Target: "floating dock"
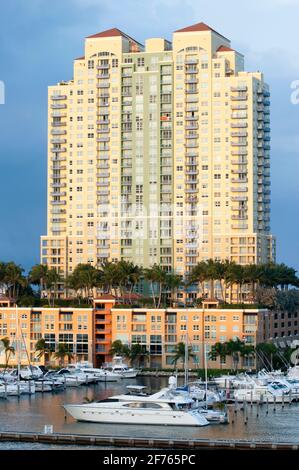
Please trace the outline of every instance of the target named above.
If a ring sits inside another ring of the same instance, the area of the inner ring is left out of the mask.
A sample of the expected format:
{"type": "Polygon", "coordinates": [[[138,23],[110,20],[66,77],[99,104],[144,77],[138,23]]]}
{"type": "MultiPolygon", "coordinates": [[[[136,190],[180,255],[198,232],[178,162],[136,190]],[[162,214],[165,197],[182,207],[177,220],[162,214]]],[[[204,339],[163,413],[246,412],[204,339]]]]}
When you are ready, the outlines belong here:
{"type": "Polygon", "coordinates": [[[21,432],[0,432],[0,442],[31,442],[45,444],[95,446],[107,448],[126,448],[130,449],[134,448],[145,449],[176,449],[205,450],[209,449],[222,450],[230,450],[234,449],[239,450],[283,450],[288,451],[292,450],[299,451],[299,444],[289,443],[276,443],[257,441],[242,440],[198,439],[194,440],[174,439],[161,439],[139,438],[121,437],[95,436],[74,434],[54,433],[47,434],[43,433],[21,432]]]}

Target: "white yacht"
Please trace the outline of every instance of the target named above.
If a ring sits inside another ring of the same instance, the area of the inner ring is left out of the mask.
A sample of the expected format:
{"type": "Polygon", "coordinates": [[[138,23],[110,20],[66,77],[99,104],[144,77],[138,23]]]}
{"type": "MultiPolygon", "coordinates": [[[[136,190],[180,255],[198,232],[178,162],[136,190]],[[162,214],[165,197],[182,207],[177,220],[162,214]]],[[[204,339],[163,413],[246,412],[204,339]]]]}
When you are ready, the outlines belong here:
{"type": "Polygon", "coordinates": [[[234,397],[239,403],[244,401],[249,402],[258,402],[262,401],[272,403],[276,402],[277,403],[292,401],[296,398],[294,393],[290,393],[291,388],[287,384],[280,380],[276,380],[266,385],[260,385],[254,382],[252,385],[245,388],[239,388],[234,391],[234,397]]]}
{"type": "Polygon", "coordinates": [[[116,373],[109,370],[102,369],[89,367],[87,368],[82,368],[81,370],[84,374],[87,373],[93,374],[97,382],[116,382],[120,380],[121,379],[120,375],[116,373]]]}
{"type": "Polygon", "coordinates": [[[47,380],[59,380],[63,383],[68,387],[76,387],[81,385],[90,383],[89,379],[83,374],[75,371],[71,372],[70,370],[66,369],[61,369],[58,371],[50,371],[45,374],[44,378],[47,380]]]}
{"type": "Polygon", "coordinates": [[[79,421],[84,421],[104,423],[155,425],[196,426],[204,426],[209,424],[209,421],[204,417],[199,408],[194,408],[194,402],[187,393],[177,392],[173,387],[165,388],[155,394],[147,395],[142,391],[145,387],[139,386],[135,394],[131,387],[131,393],[111,397],[105,400],[93,403],[81,404],[70,404],[64,405],[65,410],[74,418],[79,421]]]}
{"type": "Polygon", "coordinates": [[[106,372],[107,371],[117,374],[122,378],[134,378],[138,375],[139,371],[139,370],[128,366],[127,364],[123,362],[123,360],[122,356],[114,356],[113,361],[112,363],[106,363],[103,368],[106,372]]]}

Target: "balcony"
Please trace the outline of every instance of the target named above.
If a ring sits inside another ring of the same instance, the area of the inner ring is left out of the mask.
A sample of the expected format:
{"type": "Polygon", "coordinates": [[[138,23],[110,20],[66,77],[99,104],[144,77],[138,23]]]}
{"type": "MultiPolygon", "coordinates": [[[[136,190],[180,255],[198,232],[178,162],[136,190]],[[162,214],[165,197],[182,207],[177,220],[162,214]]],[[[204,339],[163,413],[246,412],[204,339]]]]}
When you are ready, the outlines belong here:
{"type": "Polygon", "coordinates": [[[248,181],[247,177],[246,179],[243,179],[231,178],[231,182],[234,183],[247,183],[248,181]]]}
{"type": "Polygon", "coordinates": [[[105,163],[101,164],[97,164],[96,168],[99,169],[109,169],[109,164],[105,163]]]}
{"type": "Polygon", "coordinates": [[[236,229],[241,230],[248,229],[248,225],[246,224],[238,224],[236,225],[235,224],[231,225],[232,230],[233,229],[236,229]]]}
{"type": "Polygon", "coordinates": [[[235,86],[231,86],[231,91],[234,92],[246,92],[248,89],[249,88],[245,85],[239,85],[235,86]]]}
{"type": "Polygon", "coordinates": [[[244,149],[242,149],[231,151],[231,155],[234,156],[242,155],[246,156],[248,155],[248,151],[247,150],[243,148],[244,149]]]}
{"type": "Polygon", "coordinates": [[[246,187],[231,187],[231,191],[234,192],[248,192],[248,188],[246,187]]]}
{"type": "Polygon", "coordinates": [[[66,187],[66,183],[51,183],[50,186],[54,188],[61,188],[66,187]]]}
{"type": "Polygon", "coordinates": [[[185,65],[198,64],[198,59],[196,58],[186,58],[185,61],[185,65]]]}
{"type": "Polygon", "coordinates": [[[97,83],[97,88],[101,89],[104,88],[108,88],[110,87],[110,83],[108,82],[102,82],[98,84],[97,83]]]}
{"type": "Polygon", "coordinates": [[[247,169],[232,169],[232,173],[235,174],[247,174],[247,169]]]}
{"type": "Polygon", "coordinates": [[[231,137],[247,137],[248,134],[247,131],[235,131],[237,132],[233,132],[231,133],[231,137]]]}
{"type": "Polygon", "coordinates": [[[56,161],[58,162],[62,161],[66,161],[66,157],[65,157],[59,156],[61,157],[51,157],[51,161],[56,162],[56,161]]]}
{"type": "Polygon", "coordinates": [[[247,143],[249,142],[240,140],[238,141],[232,141],[231,144],[233,146],[246,146],[249,144],[247,143]]]}
{"type": "Polygon", "coordinates": [[[66,205],[66,201],[51,201],[51,205],[57,206],[58,205],[66,205]]]}
{"type": "Polygon", "coordinates": [[[231,100],[234,101],[246,101],[248,98],[248,94],[240,94],[238,95],[231,95],[231,100]]]}
{"type": "Polygon", "coordinates": [[[248,198],[247,196],[232,196],[231,199],[231,201],[236,202],[245,202],[249,199],[248,198]]]}
{"type": "Polygon", "coordinates": [[[185,126],[185,130],[197,130],[198,128],[199,127],[197,123],[192,123],[194,124],[189,124],[185,126]]]}
{"type": "Polygon", "coordinates": [[[248,123],[244,122],[238,122],[236,123],[231,123],[231,128],[246,128],[248,127],[248,123]]]}
{"type": "Polygon", "coordinates": [[[248,160],[246,159],[242,160],[232,160],[231,163],[235,165],[244,165],[248,163],[248,160]]]}
{"type": "Polygon", "coordinates": [[[248,220],[248,217],[246,216],[232,215],[231,218],[233,220],[248,220]]]}
{"type": "Polygon", "coordinates": [[[53,122],[51,123],[52,127],[59,127],[66,126],[67,123],[65,122],[53,122]]]}
{"type": "MultiPolygon", "coordinates": [[[[96,121],[96,124],[101,125],[109,125],[110,121],[107,119],[100,119],[96,121]]],[[[108,113],[106,114],[101,114],[104,115],[108,115],[108,113]]]]}
{"type": "Polygon", "coordinates": [[[52,95],[51,98],[51,99],[55,101],[59,100],[63,100],[67,99],[67,95],[57,94],[56,95],[52,95]]]}
{"type": "Polygon", "coordinates": [[[185,92],[187,94],[198,94],[199,92],[200,91],[196,88],[188,88],[190,89],[186,89],[185,92]]]}
{"type": "Polygon", "coordinates": [[[54,109],[65,109],[67,108],[67,104],[63,103],[65,104],[51,104],[51,108],[54,109]]]}
{"type": "Polygon", "coordinates": [[[196,142],[192,142],[190,141],[186,143],[185,146],[187,148],[196,148],[200,145],[196,142]]]}
{"type": "Polygon", "coordinates": [[[107,189],[105,190],[100,190],[95,193],[99,196],[106,196],[110,194],[109,190],[107,189]]]}
{"type": "Polygon", "coordinates": [[[66,139],[55,138],[53,139],[52,139],[49,141],[53,144],[63,144],[67,142],[67,140],[66,139]]]}
{"type": "Polygon", "coordinates": [[[51,131],[51,135],[66,135],[67,133],[67,131],[65,130],[56,129],[52,129],[51,131]]]}
{"type": "Polygon", "coordinates": [[[57,147],[52,147],[51,150],[52,153],[58,153],[65,152],[68,150],[64,147],[62,147],[56,148],[57,147]]]}
{"type": "Polygon", "coordinates": [[[198,83],[198,79],[194,77],[193,78],[185,79],[185,84],[196,84],[198,83]]]}

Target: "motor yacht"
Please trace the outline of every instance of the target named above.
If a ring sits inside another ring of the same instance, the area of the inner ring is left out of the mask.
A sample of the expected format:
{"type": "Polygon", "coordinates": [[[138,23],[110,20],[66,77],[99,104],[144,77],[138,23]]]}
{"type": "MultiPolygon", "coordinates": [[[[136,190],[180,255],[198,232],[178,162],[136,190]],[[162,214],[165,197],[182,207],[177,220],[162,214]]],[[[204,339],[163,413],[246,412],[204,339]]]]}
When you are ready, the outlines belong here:
{"type": "Polygon", "coordinates": [[[104,370],[107,371],[117,374],[122,378],[134,378],[138,375],[139,371],[139,370],[132,367],[129,367],[125,362],[124,364],[122,356],[114,356],[113,361],[112,363],[106,363],[103,367],[104,370]]]}
{"type": "Polygon", "coordinates": [[[61,380],[62,383],[67,387],[76,387],[81,385],[90,383],[84,374],[80,373],[74,373],[67,369],[61,369],[58,371],[49,371],[45,374],[44,378],[48,380],[48,379],[61,380]]]}
{"type": "Polygon", "coordinates": [[[291,389],[287,384],[280,380],[276,380],[266,385],[260,385],[254,382],[249,386],[245,388],[239,388],[234,391],[234,399],[240,402],[246,401],[247,402],[259,402],[263,401],[271,403],[279,403],[291,401],[295,400],[295,394],[290,393],[291,389]]]}
{"type": "Polygon", "coordinates": [[[82,368],[81,370],[84,374],[87,373],[93,374],[94,377],[97,382],[116,382],[120,380],[121,379],[120,374],[118,374],[109,370],[102,369],[98,368],[93,368],[89,367],[87,368],[82,368]]]}
{"type": "Polygon", "coordinates": [[[165,388],[154,394],[148,395],[144,393],[144,387],[138,390],[131,389],[128,394],[113,396],[98,402],[83,404],[68,404],[64,405],[65,410],[74,418],[79,421],[85,421],[101,423],[155,425],[194,426],[205,426],[210,423],[201,412],[200,408],[194,408],[194,400],[186,393],[178,392],[172,387],[165,388]]]}

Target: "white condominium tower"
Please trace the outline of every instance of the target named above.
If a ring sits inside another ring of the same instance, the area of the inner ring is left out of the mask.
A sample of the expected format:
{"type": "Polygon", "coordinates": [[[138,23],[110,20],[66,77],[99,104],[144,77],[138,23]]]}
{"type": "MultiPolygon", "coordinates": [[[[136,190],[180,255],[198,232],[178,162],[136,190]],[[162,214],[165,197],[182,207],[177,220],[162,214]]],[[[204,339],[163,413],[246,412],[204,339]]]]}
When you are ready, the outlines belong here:
{"type": "Polygon", "coordinates": [[[49,87],[48,122],[48,200],[47,235],[41,237],[41,262],[57,269],[65,275],[70,274],[79,263],[101,264],[105,261],[130,260],[147,268],[156,263],[183,276],[198,262],[209,258],[233,260],[241,264],[264,263],[275,259],[275,241],[270,232],[270,157],[269,90],[261,72],[245,72],[243,55],[232,49],[229,40],[202,22],[173,32],[172,43],[162,38],[147,39],[144,46],[116,28],[86,37],[84,56],[74,60],[74,78],[49,87]]]}

